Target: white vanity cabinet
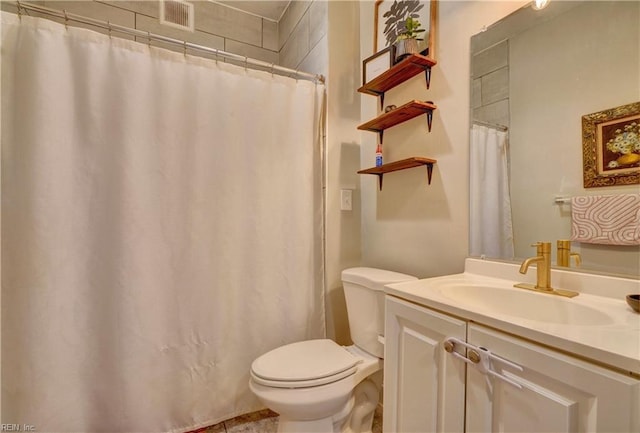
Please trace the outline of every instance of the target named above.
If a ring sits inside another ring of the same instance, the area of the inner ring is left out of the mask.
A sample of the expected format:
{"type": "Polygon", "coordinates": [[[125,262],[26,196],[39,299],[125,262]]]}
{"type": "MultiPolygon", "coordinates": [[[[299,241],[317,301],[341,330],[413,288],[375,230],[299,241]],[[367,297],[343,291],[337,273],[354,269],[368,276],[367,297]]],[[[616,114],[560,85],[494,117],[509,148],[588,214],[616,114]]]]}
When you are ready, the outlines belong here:
{"type": "Polygon", "coordinates": [[[622,432],[638,432],[638,394],[640,390],[640,381],[629,376],[492,329],[470,323],[468,327],[467,342],[475,346],[480,346],[524,368],[521,373],[509,367],[501,368],[499,361],[492,363],[494,370],[510,378],[521,385],[521,389],[498,379],[490,379],[473,366],[467,367],[466,396],[466,432],[473,432],[622,432]]]}
{"type": "Polygon", "coordinates": [[[640,428],[638,401],[640,393],[640,381],[632,377],[509,334],[429,309],[392,296],[386,296],[386,328],[384,384],[384,431],[388,433],[441,432],[638,432],[640,428]],[[464,343],[454,345],[455,352],[473,358],[463,344],[485,348],[494,354],[522,367],[522,372],[494,360],[491,364],[491,370],[515,382],[519,387],[482,372],[475,366],[444,350],[444,342],[452,337],[464,343]]]}
{"type": "Polygon", "coordinates": [[[383,431],[400,433],[421,432],[460,432],[464,430],[465,365],[443,350],[442,343],[445,338],[454,336],[464,341],[466,334],[466,322],[387,295],[386,299],[385,336],[384,398],[383,431]]]}

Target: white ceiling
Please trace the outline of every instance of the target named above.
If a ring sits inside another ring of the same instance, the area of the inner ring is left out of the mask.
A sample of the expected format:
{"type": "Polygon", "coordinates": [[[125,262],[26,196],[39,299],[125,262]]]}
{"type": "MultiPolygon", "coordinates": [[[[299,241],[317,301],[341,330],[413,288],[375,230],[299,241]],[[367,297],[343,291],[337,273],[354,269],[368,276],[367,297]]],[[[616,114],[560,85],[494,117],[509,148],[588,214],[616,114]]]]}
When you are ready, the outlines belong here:
{"type": "Polygon", "coordinates": [[[274,21],[279,21],[290,2],[290,0],[256,0],[252,1],[244,0],[220,0],[214,2],[219,3],[274,21]]]}

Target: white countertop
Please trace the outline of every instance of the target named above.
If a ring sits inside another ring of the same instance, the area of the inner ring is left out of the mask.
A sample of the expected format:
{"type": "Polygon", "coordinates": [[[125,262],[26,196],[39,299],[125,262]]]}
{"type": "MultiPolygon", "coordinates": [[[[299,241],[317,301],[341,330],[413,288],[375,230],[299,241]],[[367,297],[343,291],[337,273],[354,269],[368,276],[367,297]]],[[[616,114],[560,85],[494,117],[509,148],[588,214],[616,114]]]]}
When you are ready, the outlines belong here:
{"type": "Polygon", "coordinates": [[[517,264],[494,262],[477,259],[466,259],[465,273],[387,285],[385,293],[468,320],[485,325],[613,367],[640,377],[640,315],[632,310],[625,301],[626,294],[640,293],[640,280],[553,270],[551,280],[554,287],[581,292],[579,296],[570,299],[552,295],[526,291],[536,296],[551,297],[558,302],[569,302],[593,310],[606,319],[606,324],[593,324],[581,319],[580,324],[563,324],[550,321],[528,319],[490,310],[490,301],[473,307],[466,303],[453,300],[437,288],[453,284],[489,286],[511,290],[525,290],[513,288],[513,283],[535,281],[535,269],[526,275],[519,275],[517,264]]]}

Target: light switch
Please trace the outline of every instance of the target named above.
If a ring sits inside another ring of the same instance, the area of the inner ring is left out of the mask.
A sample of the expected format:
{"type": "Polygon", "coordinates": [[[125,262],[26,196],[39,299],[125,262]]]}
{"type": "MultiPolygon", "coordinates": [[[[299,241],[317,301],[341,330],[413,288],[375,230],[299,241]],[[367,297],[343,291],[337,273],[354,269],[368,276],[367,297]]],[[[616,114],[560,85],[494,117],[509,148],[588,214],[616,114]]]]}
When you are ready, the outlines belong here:
{"type": "Polygon", "coordinates": [[[342,189],[341,192],[341,210],[347,211],[351,211],[353,206],[352,201],[352,193],[353,191],[349,189],[342,189]]]}

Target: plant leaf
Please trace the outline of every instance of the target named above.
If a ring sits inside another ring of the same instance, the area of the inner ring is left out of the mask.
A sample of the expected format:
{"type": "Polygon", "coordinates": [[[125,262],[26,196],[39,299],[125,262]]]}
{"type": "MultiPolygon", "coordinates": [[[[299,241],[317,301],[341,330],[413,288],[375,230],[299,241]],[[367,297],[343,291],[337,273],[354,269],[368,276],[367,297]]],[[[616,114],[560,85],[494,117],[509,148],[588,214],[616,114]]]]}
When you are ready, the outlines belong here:
{"type": "Polygon", "coordinates": [[[418,0],[394,0],[388,11],[381,15],[386,19],[383,32],[388,46],[392,44],[401,36],[415,38],[417,33],[427,31],[423,29],[419,29],[420,23],[411,26],[411,28],[407,28],[407,17],[418,21],[419,16],[418,12],[423,9],[425,5],[418,0]]]}

